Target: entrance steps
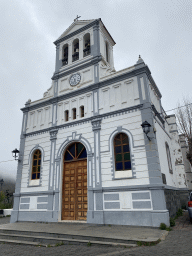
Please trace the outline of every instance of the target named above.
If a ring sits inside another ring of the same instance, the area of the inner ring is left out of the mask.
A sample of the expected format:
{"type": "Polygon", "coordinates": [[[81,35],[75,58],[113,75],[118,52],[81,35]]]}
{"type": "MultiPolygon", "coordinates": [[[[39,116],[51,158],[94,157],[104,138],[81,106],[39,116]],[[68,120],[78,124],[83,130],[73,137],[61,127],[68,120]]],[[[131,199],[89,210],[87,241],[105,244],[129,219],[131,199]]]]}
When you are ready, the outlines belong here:
{"type": "Polygon", "coordinates": [[[0,243],[6,243],[19,244],[26,245],[43,246],[47,247],[52,246],[57,246],[67,244],[78,244],[95,245],[114,246],[129,247],[133,247],[137,246],[137,241],[120,239],[113,238],[109,238],[94,236],[75,235],[44,232],[36,232],[16,230],[4,229],[0,229],[0,243]]]}

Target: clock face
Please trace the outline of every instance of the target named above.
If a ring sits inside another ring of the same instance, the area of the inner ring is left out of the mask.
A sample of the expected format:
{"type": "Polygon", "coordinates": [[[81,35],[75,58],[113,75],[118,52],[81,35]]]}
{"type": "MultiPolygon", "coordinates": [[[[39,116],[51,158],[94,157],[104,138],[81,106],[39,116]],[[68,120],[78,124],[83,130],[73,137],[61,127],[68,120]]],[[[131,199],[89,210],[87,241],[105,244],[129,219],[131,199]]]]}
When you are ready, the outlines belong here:
{"type": "Polygon", "coordinates": [[[69,81],[71,86],[75,86],[80,83],[81,79],[81,77],[79,73],[75,73],[77,74],[73,74],[70,78],[69,81]]]}

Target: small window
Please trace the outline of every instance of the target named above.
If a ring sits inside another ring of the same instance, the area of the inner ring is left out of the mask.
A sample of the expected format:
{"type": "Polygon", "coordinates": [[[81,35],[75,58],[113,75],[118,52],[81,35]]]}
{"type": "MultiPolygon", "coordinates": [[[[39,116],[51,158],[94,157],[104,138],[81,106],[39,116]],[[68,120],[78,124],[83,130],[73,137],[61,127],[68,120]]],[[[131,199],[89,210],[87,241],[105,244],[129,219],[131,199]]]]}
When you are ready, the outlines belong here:
{"type": "Polygon", "coordinates": [[[69,121],[69,111],[67,109],[65,112],[65,121],[69,121]]]}
{"type": "Polygon", "coordinates": [[[41,152],[40,150],[36,150],[33,155],[32,170],[32,174],[31,178],[32,180],[39,179],[40,179],[40,175],[41,159],[41,152]]]}
{"type": "Polygon", "coordinates": [[[76,108],[73,108],[72,112],[73,110],[73,120],[76,119],[76,108]]]}
{"type": "Polygon", "coordinates": [[[127,135],[123,133],[118,133],[114,139],[114,146],[115,164],[115,169],[116,171],[131,170],[131,161],[129,144],[129,140],[127,135]]]}
{"type": "Polygon", "coordinates": [[[166,141],[165,145],[166,147],[167,159],[168,163],[169,171],[171,174],[173,173],[172,164],[170,151],[168,143],[166,141]]]}
{"type": "Polygon", "coordinates": [[[80,109],[80,116],[83,117],[84,117],[84,106],[81,106],[80,109]]]}

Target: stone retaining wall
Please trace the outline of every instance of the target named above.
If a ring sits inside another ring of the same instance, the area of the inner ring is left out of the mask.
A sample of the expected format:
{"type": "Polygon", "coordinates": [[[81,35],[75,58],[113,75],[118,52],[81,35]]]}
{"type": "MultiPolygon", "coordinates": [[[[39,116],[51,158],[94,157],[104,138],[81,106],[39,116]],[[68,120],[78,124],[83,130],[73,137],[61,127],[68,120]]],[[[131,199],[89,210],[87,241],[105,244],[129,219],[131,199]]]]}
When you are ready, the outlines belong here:
{"type": "Polygon", "coordinates": [[[189,191],[187,190],[181,190],[165,189],[164,191],[166,203],[166,206],[169,211],[169,216],[171,217],[175,217],[176,213],[180,207],[181,208],[187,207],[188,198],[189,194],[189,191]]]}

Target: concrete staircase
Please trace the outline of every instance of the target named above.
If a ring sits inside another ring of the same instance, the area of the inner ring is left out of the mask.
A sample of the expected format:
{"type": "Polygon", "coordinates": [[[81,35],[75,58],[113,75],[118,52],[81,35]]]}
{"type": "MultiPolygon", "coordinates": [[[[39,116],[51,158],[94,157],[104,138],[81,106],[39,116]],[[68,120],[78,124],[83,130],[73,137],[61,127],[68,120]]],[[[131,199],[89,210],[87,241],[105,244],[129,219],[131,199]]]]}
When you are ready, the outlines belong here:
{"type": "Polygon", "coordinates": [[[21,244],[26,245],[43,246],[47,247],[52,246],[57,246],[65,244],[80,244],[93,245],[116,246],[129,247],[133,247],[137,246],[137,241],[120,239],[112,238],[108,238],[93,236],[74,235],[44,232],[25,231],[17,230],[4,229],[0,229],[0,243],[4,243],[21,244]]]}

